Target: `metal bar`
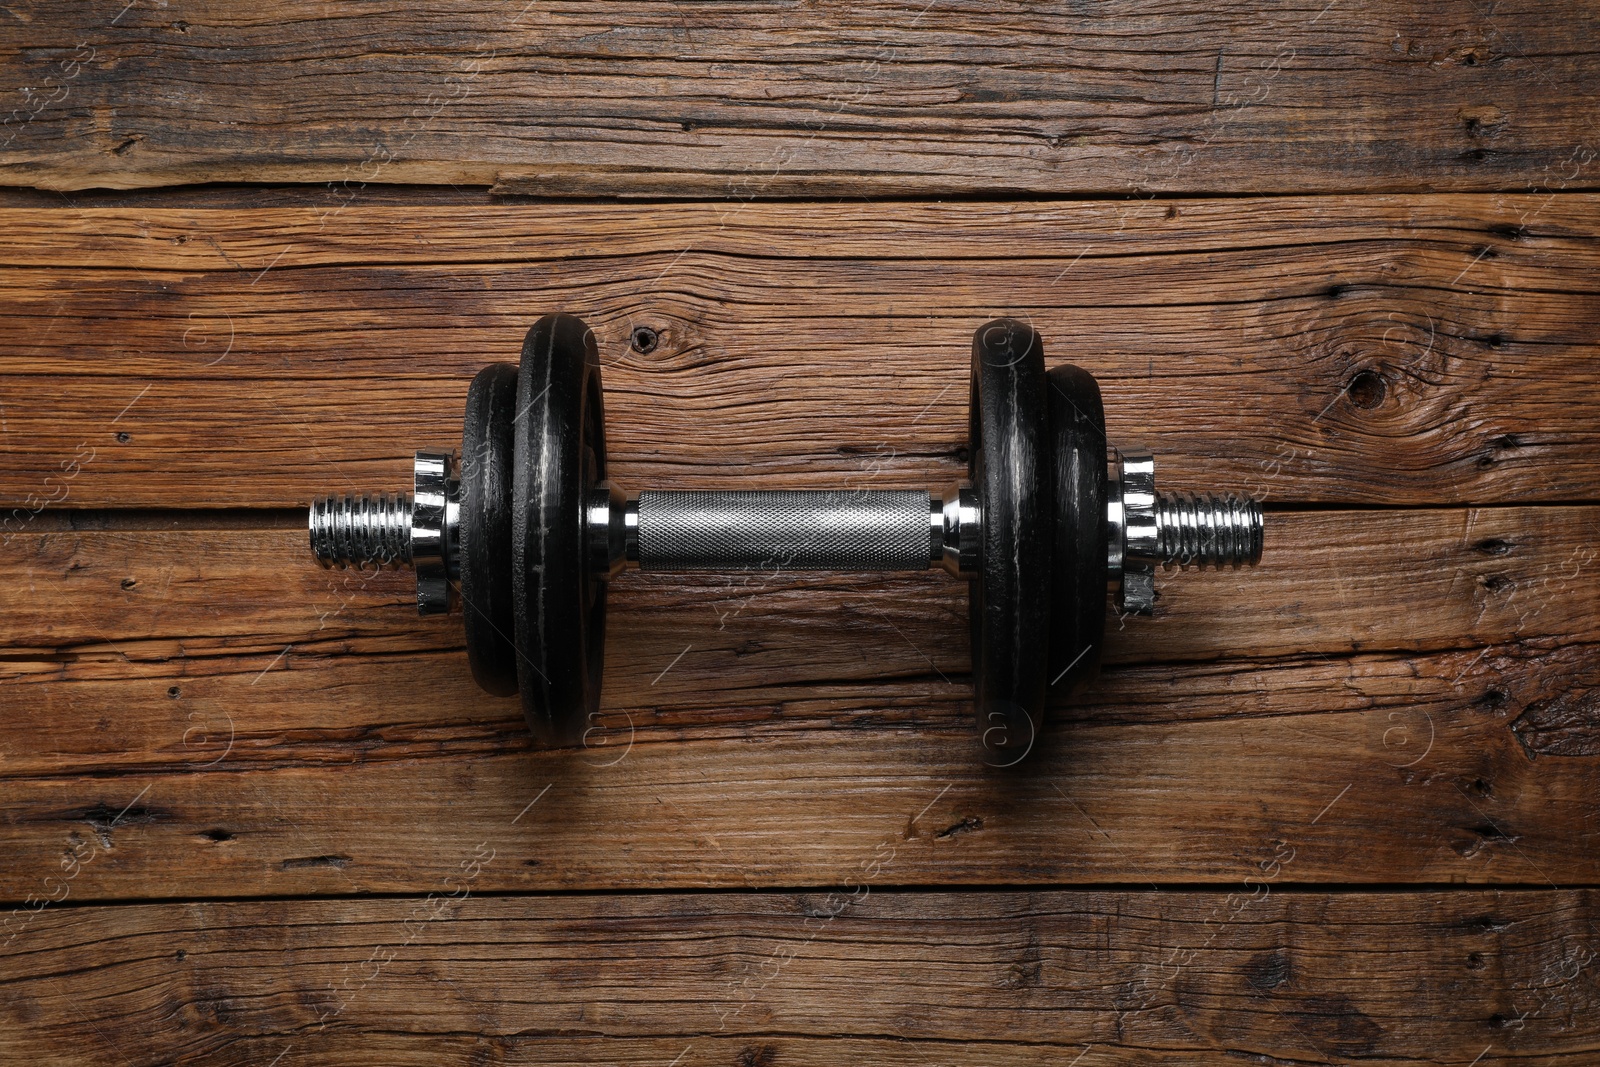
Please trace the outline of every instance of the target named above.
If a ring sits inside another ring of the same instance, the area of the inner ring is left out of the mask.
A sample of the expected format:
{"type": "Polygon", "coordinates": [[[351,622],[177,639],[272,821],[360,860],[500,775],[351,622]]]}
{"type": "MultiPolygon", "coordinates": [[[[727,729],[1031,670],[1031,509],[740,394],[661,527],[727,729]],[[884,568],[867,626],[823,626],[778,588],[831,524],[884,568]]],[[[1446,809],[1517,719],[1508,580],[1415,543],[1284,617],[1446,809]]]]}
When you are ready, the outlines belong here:
{"type": "Polygon", "coordinates": [[[828,570],[875,571],[924,570],[937,560],[942,547],[942,527],[927,491],[878,490],[758,491],[644,491],[638,495],[636,541],[629,553],[643,570],[672,571],[709,570],[828,570]]]}

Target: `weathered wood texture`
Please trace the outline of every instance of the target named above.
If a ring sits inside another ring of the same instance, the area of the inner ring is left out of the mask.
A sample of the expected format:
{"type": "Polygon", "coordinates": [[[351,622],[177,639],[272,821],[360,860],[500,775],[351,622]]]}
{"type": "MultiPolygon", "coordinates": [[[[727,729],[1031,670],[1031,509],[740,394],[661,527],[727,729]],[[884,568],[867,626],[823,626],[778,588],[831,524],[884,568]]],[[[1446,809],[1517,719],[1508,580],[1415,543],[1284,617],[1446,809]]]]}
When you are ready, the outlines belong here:
{"type": "Polygon", "coordinates": [[[1600,263],[1600,197],[1569,195],[974,205],[468,206],[295,209],[111,207],[1,210],[0,378],[0,497],[11,507],[296,505],[323,491],[398,487],[415,446],[458,442],[466,383],[485,361],[515,358],[530,321],[556,308],[582,314],[601,336],[613,472],[629,487],[942,485],[962,473],[971,332],[995,314],[1026,315],[1043,333],[1049,358],[1079,363],[1102,378],[1113,439],[1157,448],[1164,485],[1242,489],[1276,502],[1471,503],[1593,500],[1600,480],[1596,268],[1600,263]],[[628,346],[635,327],[658,331],[648,354],[628,346]]]}
{"type": "Polygon", "coordinates": [[[1593,86],[1600,76],[1600,18],[1592,4],[1427,0],[1393,3],[1153,5],[1139,2],[946,4],[912,0],[717,3],[465,3],[421,14],[405,3],[278,3],[245,8],[218,0],[172,0],[156,7],[113,0],[93,7],[25,2],[8,7],[0,76],[5,92],[0,181],[60,189],[229,181],[459,183],[556,196],[842,196],[968,193],[1243,192],[1565,188],[1594,184],[1593,86]]]}
{"type": "Polygon", "coordinates": [[[438,899],[170,905],[44,910],[1,950],[9,977],[0,1005],[0,1039],[17,1062],[223,1065],[569,1063],[792,1065],[872,1064],[1181,1065],[1240,1062],[1302,1065],[1586,1065],[1600,1057],[1599,939],[1596,892],[1278,893],[1299,859],[1290,843],[1264,849],[1251,879],[1228,893],[893,893],[873,889],[898,862],[891,841],[867,852],[849,889],[791,894],[479,899],[469,894],[505,857],[463,835],[451,881],[432,886],[438,899]]]}
{"type": "Polygon", "coordinates": [[[1024,1064],[1589,1065],[1600,1059],[1599,927],[1600,519],[1600,217],[1592,88],[1600,74],[1600,6],[1436,0],[1303,6],[862,2],[468,4],[139,2],[78,7],[20,1],[0,12],[0,713],[0,1060],[33,1063],[252,1063],[1024,1064]],[[1156,447],[1167,487],[1244,489],[1274,506],[1261,570],[1167,582],[1156,620],[1112,620],[1100,683],[1057,709],[1022,767],[984,766],[972,737],[964,588],[941,576],[622,577],[614,586],[605,704],[580,748],[534,751],[514,702],[483,697],[469,681],[457,619],[417,619],[404,576],[326,574],[309,563],[296,511],[317,492],[401,487],[412,448],[456,441],[467,380],[551,309],[583,314],[602,340],[613,473],[627,486],[942,486],[963,471],[969,336],[988,317],[1021,314],[1043,331],[1050,360],[1081,363],[1104,383],[1112,439],[1156,447]],[[183,185],[234,181],[328,182],[264,188],[183,185]]]}
{"type": "Polygon", "coordinates": [[[420,620],[406,606],[405,575],[363,580],[306,567],[300,530],[46,530],[20,532],[0,559],[1,701],[17,711],[4,739],[0,895],[19,900],[72,848],[99,855],[72,884],[73,899],[406,892],[453,864],[460,840],[487,841],[507,859],[482,877],[492,889],[836,885],[878,840],[901,842],[894,878],[904,884],[1230,882],[1274,839],[1300,843],[1293,881],[1591,884],[1600,874],[1593,800],[1600,790],[1594,708],[1600,616],[1593,535],[1600,509],[1548,507],[1276,513],[1268,555],[1255,573],[1192,576],[1167,584],[1159,619],[1112,621],[1108,674],[1080,705],[1061,708],[1025,766],[985,768],[971,736],[963,587],[941,576],[743,579],[632,575],[616,582],[604,711],[587,748],[532,752],[515,702],[482,697],[469,681],[455,618],[420,620]]]}

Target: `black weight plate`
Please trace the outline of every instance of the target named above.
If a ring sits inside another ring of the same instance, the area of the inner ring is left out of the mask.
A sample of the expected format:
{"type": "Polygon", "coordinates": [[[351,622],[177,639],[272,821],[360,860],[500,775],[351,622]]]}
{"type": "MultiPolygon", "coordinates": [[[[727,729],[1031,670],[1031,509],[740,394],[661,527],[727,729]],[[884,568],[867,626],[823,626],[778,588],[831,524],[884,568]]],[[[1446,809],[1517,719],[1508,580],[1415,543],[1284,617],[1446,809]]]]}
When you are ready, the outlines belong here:
{"type": "Polygon", "coordinates": [[[997,319],[979,328],[974,336],[969,423],[971,481],[980,496],[983,517],[979,574],[971,584],[971,632],[976,711],[982,743],[993,763],[1017,763],[1032,748],[1041,726],[1046,693],[1054,524],[1044,362],[1040,337],[1029,325],[1013,319],[997,319]]]}
{"type": "Polygon", "coordinates": [[[1051,436],[1055,511],[1050,636],[1049,679],[1052,692],[1064,695],[1075,693],[1095,675],[1100,657],[1106,613],[1107,561],[1106,484],[1106,439],[1102,398],[1094,377],[1076,366],[1061,365],[1047,373],[1047,403],[1051,436]]]}
{"type": "Polygon", "coordinates": [[[512,526],[512,580],[518,679],[525,715],[536,739],[545,744],[575,744],[598,708],[605,622],[605,585],[589,570],[583,539],[583,505],[587,491],[604,476],[605,456],[599,361],[592,333],[580,319],[567,315],[548,315],[536,322],[525,339],[517,380],[517,410],[515,415],[512,526]]]}
{"type": "Polygon", "coordinates": [[[512,497],[517,367],[504,362],[486,366],[472,380],[466,403],[461,461],[461,510],[457,548],[461,559],[459,581],[469,664],[479,687],[496,696],[510,696],[518,691],[511,571],[512,551],[512,497]]]}

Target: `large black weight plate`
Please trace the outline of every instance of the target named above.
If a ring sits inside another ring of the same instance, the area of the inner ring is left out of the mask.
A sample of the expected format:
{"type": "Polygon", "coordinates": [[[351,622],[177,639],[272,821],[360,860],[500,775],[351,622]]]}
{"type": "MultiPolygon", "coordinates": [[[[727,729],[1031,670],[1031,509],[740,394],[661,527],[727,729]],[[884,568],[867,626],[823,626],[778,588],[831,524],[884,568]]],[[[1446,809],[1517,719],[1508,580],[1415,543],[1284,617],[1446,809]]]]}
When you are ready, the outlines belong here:
{"type": "Polygon", "coordinates": [[[517,378],[512,511],[512,578],[518,682],[526,718],[536,739],[545,744],[576,744],[598,706],[605,626],[605,584],[590,571],[584,549],[583,505],[587,491],[605,475],[605,455],[599,360],[592,334],[582,321],[570,315],[549,315],[536,322],[526,337],[517,378]]]}
{"type": "Polygon", "coordinates": [[[1106,439],[1102,398],[1094,377],[1076,366],[1061,365],[1047,373],[1047,403],[1052,444],[1055,519],[1050,630],[1049,679],[1052,693],[1067,695],[1077,692],[1096,674],[1100,657],[1106,613],[1107,565],[1106,482],[1106,439]]]}
{"type": "Polygon", "coordinates": [[[516,411],[517,367],[509,363],[487,365],[472,381],[466,402],[461,463],[461,511],[457,545],[461,560],[459,583],[469,664],[479,686],[495,696],[510,696],[518,691],[511,570],[514,444],[513,421],[516,411]]]}
{"type": "Polygon", "coordinates": [[[997,319],[979,328],[974,335],[969,423],[971,480],[980,497],[983,516],[979,574],[971,584],[971,636],[976,708],[982,743],[991,763],[1008,764],[1019,761],[1032,748],[1041,727],[1046,693],[1052,564],[1055,521],[1042,344],[1033,328],[1014,319],[997,319]]]}

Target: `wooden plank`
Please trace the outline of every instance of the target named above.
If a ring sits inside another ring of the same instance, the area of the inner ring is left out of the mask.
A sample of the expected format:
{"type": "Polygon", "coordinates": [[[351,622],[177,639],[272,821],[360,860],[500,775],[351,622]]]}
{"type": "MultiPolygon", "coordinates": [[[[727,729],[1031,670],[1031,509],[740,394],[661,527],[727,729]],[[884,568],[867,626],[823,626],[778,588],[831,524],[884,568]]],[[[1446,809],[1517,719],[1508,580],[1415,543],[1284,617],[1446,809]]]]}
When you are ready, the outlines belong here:
{"type": "MultiPolygon", "coordinates": [[[[270,267],[515,264],[614,256],[676,255],[686,249],[751,258],[917,260],[1037,259],[1084,253],[1082,262],[1119,255],[1299,248],[1398,239],[1430,247],[1490,246],[1485,258],[1517,280],[1522,263],[1545,269],[1553,260],[1584,267],[1592,262],[1600,195],[1578,192],[1555,195],[1361,195],[1052,201],[696,204],[527,203],[459,190],[371,190],[352,200],[312,186],[24,197],[11,204],[0,198],[0,265],[202,273],[224,266],[254,275],[270,267]]],[[[1126,302],[1130,294],[1110,291],[1105,299],[1126,302]]]]}
{"type": "Polygon", "coordinates": [[[975,326],[1002,312],[1026,316],[1041,329],[1051,358],[1078,362],[1102,378],[1112,438],[1157,449],[1164,486],[1243,489],[1279,502],[1462,503],[1591,500],[1600,476],[1600,444],[1587,400],[1600,395],[1589,266],[1599,266],[1600,198],[1569,196],[1372,198],[1354,206],[1310,200],[1123,204],[662,207],[659,231],[632,206],[250,209],[143,207],[0,211],[15,232],[0,275],[0,404],[0,499],[11,507],[304,505],[315,493],[404,485],[413,448],[456,442],[467,381],[485,362],[514,358],[530,320],[557,307],[584,314],[603,342],[613,471],[629,487],[941,485],[962,476],[969,339],[975,326]],[[637,326],[660,336],[648,354],[629,348],[637,326]]]}
{"type": "Polygon", "coordinates": [[[468,184],[539,195],[709,197],[1174,192],[1200,193],[1533,188],[1592,182],[1592,122],[1585,92],[1600,74],[1600,26],[1592,9],[1539,1],[1485,11],[1469,0],[1285,8],[1237,1],[1189,11],[1122,1],[1085,11],[1070,4],[954,6],[903,0],[698,5],[582,2],[519,11],[481,0],[421,19],[406,4],[266,5],[245,14],[216,0],[177,0],[156,8],[28,8],[0,50],[0,81],[9,86],[0,181],[60,190],[229,181],[468,184]]]}
{"type": "Polygon", "coordinates": [[[1583,884],[1600,872],[1591,802],[1600,786],[1592,712],[1600,618],[1591,535],[1600,508],[1276,513],[1269,553],[1256,573],[1177,577],[1165,583],[1160,618],[1111,623],[1108,675],[1082,702],[1062,709],[1023,767],[985,767],[970,730],[963,590],[940,576],[804,578],[751,587],[676,576],[627,576],[615,585],[604,713],[585,748],[532,752],[512,701],[482,697],[468,681],[454,618],[419,619],[405,606],[403,575],[346,584],[307,564],[299,531],[25,531],[0,562],[4,704],[26,709],[4,738],[1,897],[20,901],[65,848],[95,848],[100,859],[73,886],[74,899],[411,892],[465,834],[518,857],[486,878],[490,889],[815,885],[836,883],[861,851],[890,835],[904,842],[895,877],[909,884],[1033,883],[1226,882],[1259,842],[1305,833],[1292,881],[1347,883],[1425,881],[1583,884]]]}
{"type": "Polygon", "coordinates": [[[1595,891],[1340,893],[1276,891],[1299,859],[1295,843],[1282,841],[1249,858],[1232,892],[902,893],[881,890],[897,859],[888,841],[841,890],[769,894],[481,899],[472,896],[484,874],[509,859],[466,838],[460,838],[453,878],[427,899],[213,903],[44,910],[5,949],[7,997],[0,999],[0,1050],[16,1062],[150,1064],[383,1063],[884,1064],[1184,1064],[1250,1061],[1304,1065],[1583,1064],[1600,1054],[1595,891]]]}
{"type": "MultiPolygon", "coordinates": [[[[607,747],[534,753],[509,740],[404,743],[407,724],[395,724],[397,750],[369,760],[387,729],[325,740],[304,725],[275,758],[232,758],[219,716],[181,722],[168,745],[171,757],[193,754],[184,770],[57,775],[6,783],[4,900],[24,901],[65,852],[98,858],[72,886],[77,900],[414,893],[418,878],[449,870],[453,846],[466,837],[487,842],[516,861],[485,876],[488,889],[641,889],[835,884],[847,876],[860,854],[886,838],[900,842],[897,882],[923,885],[1016,884],[1226,883],[1259,844],[1295,834],[1306,842],[1293,880],[1321,884],[1441,882],[1582,886],[1599,878],[1592,816],[1597,780],[1593,759],[1529,759],[1496,702],[1482,700],[1501,678],[1476,678],[1477,701],[1442,700],[1443,719],[1402,696],[1369,712],[1306,706],[1208,722],[1070,723],[1047,730],[1024,767],[987,768],[971,739],[951,731],[821,726],[805,733],[735,728],[685,741],[654,744],[619,736],[607,747]],[[208,733],[184,749],[197,723],[208,733]]],[[[1432,690],[1469,668],[1465,656],[1424,667],[1432,690]]],[[[1554,676],[1511,674],[1512,684],[1547,693],[1562,686],[1554,676]]]]}
{"type": "MultiPolygon", "coordinates": [[[[1548,507],[1270,513],[1261,565],[1240,571],[1161,572],[1157,617],[1111,619],[1105,658],[1115,663],[1392,651],[1445,651],[1554,637],[1572,643],[1600,638],[1593,535],[1600,508],[1548,507]]],[[[276,654],[291,643],[304,655],[389,654],[460,647],[458,618],[416,616],[409,572],[326,571],[311,558],[303,529],[165,529],[81,530],[20,528],[0,555],[0,641],[11,660],[45,660],[62,670],[95,653],[116,661],[188,661],[216,655],[276,654]]],[[[720,654],[692,657],[638,698],[644,703],[703,692],[712,679],[740,676],[739,682],[891,677],[966,670],[966,585],[935,571],[913,574],[646,574],[631,570],[613,582],[610,630],[615,666],[636,660],[642,668],[617,674],[649,680],[689,642],[720,654]],[[905,647],[904,660],[862,662],[857,650],[905,647]]]]}

